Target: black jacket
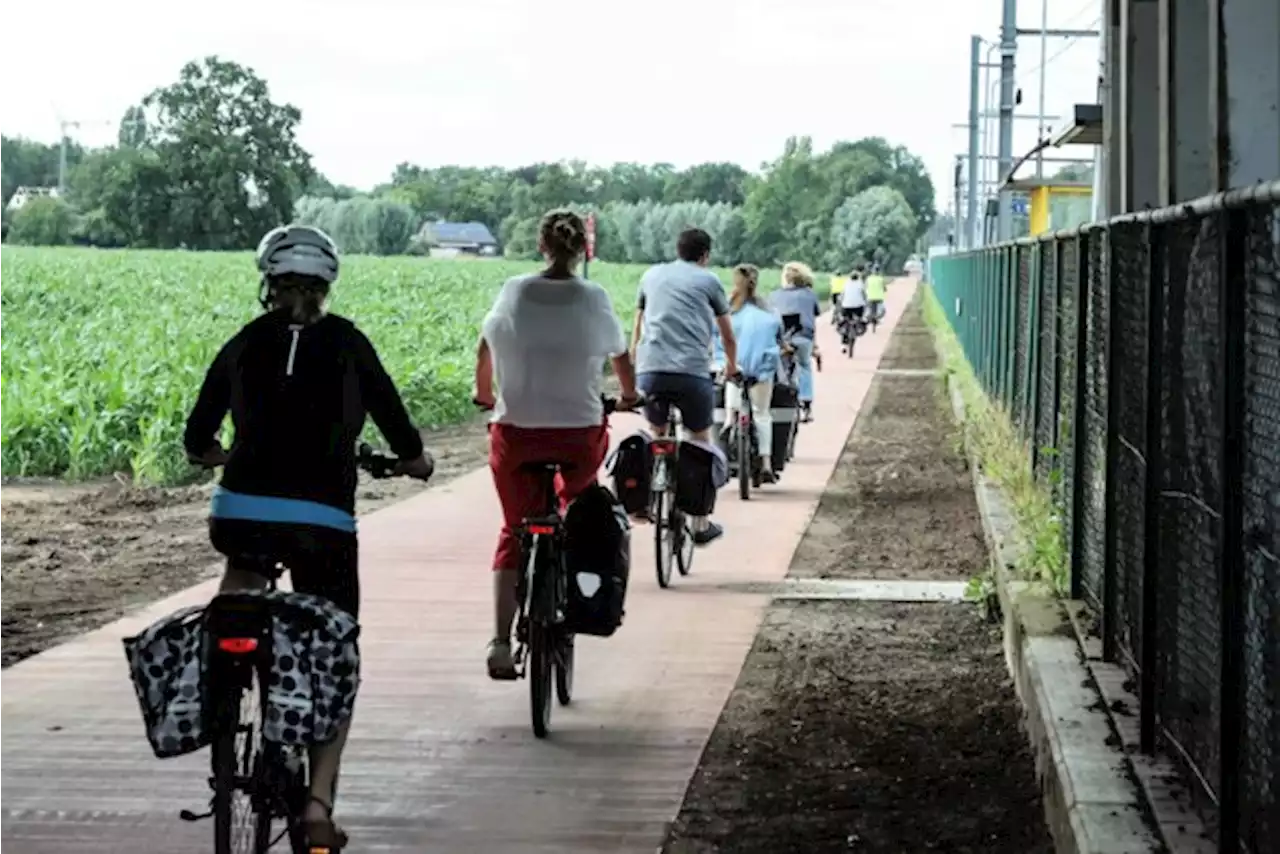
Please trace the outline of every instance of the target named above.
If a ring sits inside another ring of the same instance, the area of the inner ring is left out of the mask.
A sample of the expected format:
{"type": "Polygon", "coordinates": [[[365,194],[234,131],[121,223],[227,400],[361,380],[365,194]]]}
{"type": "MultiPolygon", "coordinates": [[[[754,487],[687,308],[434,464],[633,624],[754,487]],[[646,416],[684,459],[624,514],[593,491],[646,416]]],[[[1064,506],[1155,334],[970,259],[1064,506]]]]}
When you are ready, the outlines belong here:
{"type": "Polygon", "coordinates": [[[398,457],[411,460],[424,452],[421,437],[410,421],[400,397],[368,338],[345,318],[329,314],[310,326],[295,325],[286,311],[272,311],[247,324],[220,350],[207,374],[185,430],[184,445],[189,454],[201,455],[214,445],[227,412],[231,413],[235,436],[221,482],[226,489],[246,494],[301,499],[329,505],[354,513],[357,478],[355,446],[369,413],[398,457]]]}

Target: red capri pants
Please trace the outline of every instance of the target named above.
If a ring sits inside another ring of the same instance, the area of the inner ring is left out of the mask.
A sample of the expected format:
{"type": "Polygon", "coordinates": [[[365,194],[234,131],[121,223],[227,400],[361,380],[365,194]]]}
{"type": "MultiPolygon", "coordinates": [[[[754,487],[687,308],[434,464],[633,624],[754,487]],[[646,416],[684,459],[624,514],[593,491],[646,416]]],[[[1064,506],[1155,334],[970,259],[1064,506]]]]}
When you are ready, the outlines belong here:
{"type": "Polygon", "coordinates": [[[524,428],[501,424],[491,424],[489,462],[504,518],[493,564],[495,570],[518,570],[520,566],[520,543],[515,531],[525,518],[541,515],[545,509],[542,479],[538,473],[519,470],[523,464],[539,461],[556,461],[573,467],[572,471],[557,477],[556,488],[563,507],[594,482],[608,450],[608,432],[604,425],[582,428],[524,428]]]}

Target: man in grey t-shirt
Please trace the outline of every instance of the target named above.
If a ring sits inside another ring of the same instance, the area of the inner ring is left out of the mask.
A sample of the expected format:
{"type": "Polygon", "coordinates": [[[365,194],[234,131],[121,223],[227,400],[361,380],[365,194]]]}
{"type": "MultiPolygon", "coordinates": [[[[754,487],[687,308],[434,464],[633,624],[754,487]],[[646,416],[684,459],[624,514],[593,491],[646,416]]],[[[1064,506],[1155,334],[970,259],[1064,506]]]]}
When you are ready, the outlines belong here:
{"type": "MultiPolygon", "coordinates": [[[[730,308],[720,279],[707,269],[712,240],[704,230],[690,228],[680,234],[677,244],[677,261],[652,267],[642,278],[639,289],[633,341],[637,362],[637,385],[647,396],[663,396],[666,400],[646,402],[645,414],[655,435],[663,435],[671,403],[680,410],[683,426],[698,440],[710,443],[714,414],[715,390],[711,375],[711,352],[714,329],[719,328],[725,354],[727,375],[736,375],[736,342],[729,316],[730,308]]],[[[723,533],[721,526],[695,519],[694,541],[699,544],[709,543],[723,533]]]]}

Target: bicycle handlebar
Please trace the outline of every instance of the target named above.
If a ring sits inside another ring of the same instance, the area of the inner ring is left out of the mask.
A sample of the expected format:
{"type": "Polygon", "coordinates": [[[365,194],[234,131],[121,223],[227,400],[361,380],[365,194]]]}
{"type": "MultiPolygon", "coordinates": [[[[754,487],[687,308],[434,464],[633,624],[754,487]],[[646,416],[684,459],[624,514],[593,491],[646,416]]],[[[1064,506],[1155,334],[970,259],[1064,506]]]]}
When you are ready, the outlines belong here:
{"type": "Polygon", "coordinates": [[[401,463],[398,458],[377,452],[367,443],[362,442],[357,445],[356,459],[357,467],[367,472],[375,479],[386,479],[394,476],[396,467],[401,463]]]}

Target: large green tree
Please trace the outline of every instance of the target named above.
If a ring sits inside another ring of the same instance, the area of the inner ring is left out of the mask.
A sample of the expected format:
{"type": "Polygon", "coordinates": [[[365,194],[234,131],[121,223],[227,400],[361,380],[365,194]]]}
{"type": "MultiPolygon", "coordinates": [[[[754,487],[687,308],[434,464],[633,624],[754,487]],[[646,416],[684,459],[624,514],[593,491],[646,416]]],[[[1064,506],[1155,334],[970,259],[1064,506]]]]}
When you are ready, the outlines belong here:
{"type": "Polygon", "coordinates": [[[230,249],[252,245],[266,229],[291,219],[295,195],[314,176],[308,153],[297,143],[296,132],[302,114],[294,105],[273,103],[266,83],[249,69],[213,56],[184,66],[176,83],[154,91],[142,102],[146,112],[146,145],[157,154],[166,174],[171,203],[167,228],[155,236],[155,245],[180,245],[196,249],[230,249]]]}
{"type": "Polygon", "coordinates": [[[909,204],[901,192],[887,185],[873,187],[847,199],[837,210],[833,220],[830,238],[830,248],[825,259],[829,268],[847,270],[857,263],[876,261],[898,270],[912,250],[919,233],[918,221],[909,204]]]}

